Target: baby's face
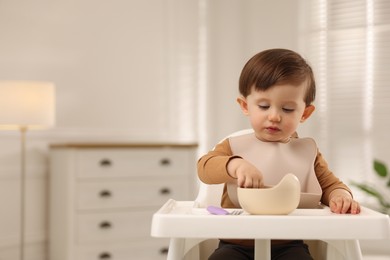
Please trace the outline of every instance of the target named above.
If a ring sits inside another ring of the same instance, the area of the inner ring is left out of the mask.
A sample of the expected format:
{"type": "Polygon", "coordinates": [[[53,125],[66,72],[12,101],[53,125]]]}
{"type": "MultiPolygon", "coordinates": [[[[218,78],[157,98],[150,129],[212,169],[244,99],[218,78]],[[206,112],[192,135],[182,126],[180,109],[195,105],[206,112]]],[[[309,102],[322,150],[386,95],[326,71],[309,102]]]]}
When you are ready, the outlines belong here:
{"type": "Polygon", "coordinates": [[[304,115],[306,108],[307,110],[304,100],[306,90],[305,83],[297,86],[287,84],[277,85],[274,86],[265,91],[256,91],[253,87],[250,95],[245,98],[242,97],[238,100],[244,113],[248,116],[257,138],[263,141],[280,142],[288,142],[291,136],[296,130],[299,123],[305,120],[304,115]]]}

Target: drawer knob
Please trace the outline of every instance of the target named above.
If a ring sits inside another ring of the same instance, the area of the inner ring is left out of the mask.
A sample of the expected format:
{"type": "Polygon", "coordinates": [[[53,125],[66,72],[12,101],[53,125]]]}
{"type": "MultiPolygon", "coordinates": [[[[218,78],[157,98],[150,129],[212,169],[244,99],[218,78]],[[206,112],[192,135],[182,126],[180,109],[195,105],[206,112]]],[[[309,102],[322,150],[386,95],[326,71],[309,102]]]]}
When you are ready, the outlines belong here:
{"type": "Polygon", "coordinates": [[[111,259],[111,254],[107,252],[104,252],[99,255],[99,259],[111,259]]]}
{"type": "Polygon", "coordinates": [[[100,166],[104,167],[108,167],[112,166],[112,161],[109,159],[102,159],[102,161],[101,159],[99,163],[100,165],[100,166]]]}
{"type": "Polygon", "coordinates": [[[167,195],[171,193],[171,190],[168,188],[165,187],[160,189],[160,194],[165,195],[167,195]]]}
{"type": "Polygon", "coordinates": [[[101,190],[99,194],[101,198],[108,198],[112,196],[112,195],[111,191],[107,190],[101,190]]]}
{"type": "Polygon", "coordinates": [[[171,164],[171,160],[168,158],[164,158],[160,160],[160,164],[163,166],[169,166],[171,164]]]}
{"type": "Polygon", "coordinates": [[[163,255],[167,255],[168,253],[168,247],[164,247],[160,249],[160,254],[163,255]]]}
{"type": "Polygon", "coordinates": [[[107,221],[102,221],[104,222],[101,222],[99,226],[100,226],[101,229],[108,229],[112,228],[112,224],[111,223],[107,221]]]}

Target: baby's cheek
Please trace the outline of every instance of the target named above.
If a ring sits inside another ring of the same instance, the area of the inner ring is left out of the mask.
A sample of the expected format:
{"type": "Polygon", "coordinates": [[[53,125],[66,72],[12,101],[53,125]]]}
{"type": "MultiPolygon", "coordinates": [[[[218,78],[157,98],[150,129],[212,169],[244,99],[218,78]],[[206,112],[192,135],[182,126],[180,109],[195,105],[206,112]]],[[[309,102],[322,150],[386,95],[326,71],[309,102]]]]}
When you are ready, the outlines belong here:
{"type": "Polygon", "coordinates": [[[261,130],[264,124],[261,120],[257,119],[251,119],[251,124],[253,129],[256,130],[261,130]]]}
{"type": "Polygon", "coordinates": [[[295,132],[298,126],[298,123],[294,121],[289,121],[285,123],[284,128],[285,132],[287,132],[291,135],[295,132]]]}

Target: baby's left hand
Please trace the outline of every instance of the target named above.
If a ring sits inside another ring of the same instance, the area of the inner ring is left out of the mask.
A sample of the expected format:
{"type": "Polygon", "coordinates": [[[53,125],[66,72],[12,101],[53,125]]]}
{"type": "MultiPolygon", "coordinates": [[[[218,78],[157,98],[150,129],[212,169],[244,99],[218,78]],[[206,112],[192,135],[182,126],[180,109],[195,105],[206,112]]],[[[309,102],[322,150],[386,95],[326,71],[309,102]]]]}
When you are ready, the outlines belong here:
{"type": "Polygon", "coordinates": [[[355,214],[359,214],[361,209],[359,203],[353,199],[350,193],[345,190],[341,189],[335,189],[330,195],[329,206],[332,212],[340,214],[344,214],[348,213],[355,214]]]}

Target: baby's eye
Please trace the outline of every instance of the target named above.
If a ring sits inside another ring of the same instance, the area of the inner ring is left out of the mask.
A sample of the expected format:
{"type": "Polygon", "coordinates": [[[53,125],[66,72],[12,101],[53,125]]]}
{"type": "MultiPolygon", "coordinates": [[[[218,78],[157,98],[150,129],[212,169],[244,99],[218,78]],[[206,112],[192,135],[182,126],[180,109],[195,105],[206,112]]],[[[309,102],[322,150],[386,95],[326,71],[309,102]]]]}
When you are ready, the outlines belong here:
{"type": "Polygon", "coordinates": [[[295,109],[289,108],[282,108],[284,112],[289,113],[294,112],[295,109]]]}
{"type": "Polygon", "coordinates": [[[267,105],[258,105],[258,107],[262,110],[266,110],[271,106],[267,105]]]}

